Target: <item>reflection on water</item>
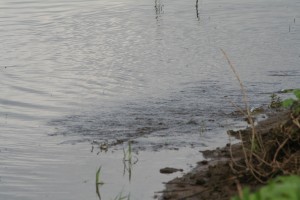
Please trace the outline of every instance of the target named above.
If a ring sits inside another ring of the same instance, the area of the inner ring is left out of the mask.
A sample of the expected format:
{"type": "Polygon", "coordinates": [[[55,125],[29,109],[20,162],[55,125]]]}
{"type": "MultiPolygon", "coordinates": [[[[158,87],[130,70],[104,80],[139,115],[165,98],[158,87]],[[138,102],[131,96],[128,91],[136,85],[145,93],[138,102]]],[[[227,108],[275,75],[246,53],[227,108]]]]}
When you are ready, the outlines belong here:
{"type": "Polygon", "coordinates": [[[199,9],[199,0],[196,0],[196,6],[195,4],[196,10],[196,16],[198,20],[200,20],[199,9]]]}
{"type": "Polygon", "coordinates": [[[249,103],[254,106],[268,103],[270,93],[299,85],[300,38],[299,29],[299,2],[295,0],[280,1],[262,0],[217,0],[213,1],[151,0],[82,0],[72,1],[48,0],[0,0],[0,199],[21,200],[54,199],[61,200],[95,199],[95,172],[97,167],[102,166],[105,183],[101,188],[102,199],[111,199],[122,191],[132,194],[131,199],[151,199],[154,191],[162,190],[163,185],[157,184],[172,178],[159,175],[159,169],[168,165],[188,169],[186,162],[192,163],[201,158],[198,150],[226,143],[227,139],[223,129],[236,123],[226,117],[232,109],[222,96],[227,96],[237,102],[241,99],[238,86],[220,51],[222,47],[232,59],[254,102],[249,103]],[[139,151],[138,160],[128,178],[123,176],[124,170],[122,145],[133,140],[133,152],[139,151]],[[91,152],[91,143],[103,145],[91,152]],[[104,152],[104,143],[109,146],[104,152]],[[206,131],[203,135],[203,123],[206,131]]]}
{"type": "Polygon", "coordinates": [[[156,19],[162,14],[163,14],[163,9],[164,5],[162,1],[164,0],[155,0],[155,5],[156,19]]]}

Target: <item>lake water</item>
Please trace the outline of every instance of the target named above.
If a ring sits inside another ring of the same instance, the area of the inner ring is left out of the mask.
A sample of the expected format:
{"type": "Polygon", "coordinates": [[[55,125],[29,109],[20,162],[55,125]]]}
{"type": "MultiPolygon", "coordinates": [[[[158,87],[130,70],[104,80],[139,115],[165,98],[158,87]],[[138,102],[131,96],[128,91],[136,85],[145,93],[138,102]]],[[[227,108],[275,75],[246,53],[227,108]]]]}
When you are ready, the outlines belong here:
{"type": "Polygon", "coordinates": [[[152,199],[154,193],[163,189],[163,183],[180,174],[168,176],[159,174],[159,169],[168,166],[183,168],[186,172],[202,157],[199,150],[221,146],[228,142],[226,130],[240,124],[227,115],[235,109],[231,106],[230,101],[241,102],[239,87],[220,49],[224,49],[236,67],[248,91],[251,106],[267,105],[271,94],[282,89],[300,87],[300,2],[296,0],[199,0],[198,5],[195,0],[86,0],[66,1],[52,0],[1,0],[0,5],[0,189],[0,199],[13,200],[35,200],[46,199],[65,200],[98,199],[95,187],[95,173],[101,165],[101,178],[105,184],[100,188],[102,200],[111,199],[121,193],[131,195],[131,199],[152,199]],[[123,164],[123,148],[128,149],[127,140],[132,140],[134,157],[139,160],[132,168],[131,181],[123,164]],[[107,152],[99,152],[98,146],[103,143],[110,145],[107,152]]]}

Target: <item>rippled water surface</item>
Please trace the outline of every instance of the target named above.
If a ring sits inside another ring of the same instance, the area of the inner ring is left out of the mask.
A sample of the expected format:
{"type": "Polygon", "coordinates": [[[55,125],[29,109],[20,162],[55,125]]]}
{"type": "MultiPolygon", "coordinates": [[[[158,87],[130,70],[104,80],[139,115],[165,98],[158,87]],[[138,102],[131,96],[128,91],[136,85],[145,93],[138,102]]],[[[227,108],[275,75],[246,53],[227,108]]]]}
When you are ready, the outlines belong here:
{"type": "Polygon", "coordinates": [[[270,94],[282,89],[300,87],[300,3],[296,0],[216,0],[212,1],[200,0],[196,6],[196,0],[76,0],[48,0],[1,0],[0,7],[0,199],[14,200],[19,199],[25,200],[50,199],[62,200],[97,199],[95,188],[95,173],[100,165],[104,184],[100,189],[102,199],[112,199],[120,193],[131,194],[131,199],[151,199],[155,192],[163,189],[162,183],[181,173],[171,176],[159,175],[159,169],[170,165],[188,170],[198,160],[203,159],[198,151],[224,144],[228,141],[224,131],[236,123],[226,115],[234,109],[224,95],[239,103],[240,95],[238,85],[220,50],[224,49],[236,67],[247,88],[251,106],[267,105],[270,94]],[[133,140],[134,155],[139,161],[133,166],[131,181],[123,164],[123,148],[128,148],[127,140],[133,140]],[[111,145],[107,152],[99,152],[98,146],[103,143],[111,145]]]}

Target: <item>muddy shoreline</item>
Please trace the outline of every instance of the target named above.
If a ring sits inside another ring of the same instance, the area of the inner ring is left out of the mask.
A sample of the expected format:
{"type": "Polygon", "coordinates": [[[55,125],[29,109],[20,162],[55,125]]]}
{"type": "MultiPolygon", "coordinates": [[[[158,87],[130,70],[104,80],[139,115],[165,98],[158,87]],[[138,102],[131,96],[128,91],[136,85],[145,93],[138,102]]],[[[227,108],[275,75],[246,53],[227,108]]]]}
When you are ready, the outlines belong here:
{"type": "MultiPolygon", "coordinates": [[[[163,192],[161,199],[166,200],[207,200],[211,199],[228,200],[233,196],[238,195],[238,188],[247,186],[254,190],[265,184],[248,175],[249,173],[237,168],[235,163],[243,163],[245,158],[245,153],[241,142],[236,144],[227,144],[225,147],[212,150],[202,151],[205,160],[198,162],[196,167],[191,171],[181,177],[178,177],[166,183],[166,188],[163,192]]],[[[258,123],[255,128],[258,134],[263,136],[271,134],[284,129],[282,127],[287,127],[291,121],[291,115],[290,111],[280,111],[273,114],[266,119],[258,123]]],[[[251,133],[251,129],[249,128],[239,131],[228,131],[228,134],[235,135],[243,135],[243,144],[247,142],[251,133]]],[[[299,134],[299,128],[295,130],[299,134]]],[[[299,166],[295,169],[299,172],[299,166]]],[[[300,151],[298,146],[296,152],[300,151]]],[[[296,120],[299,120],[299,116],[297,116],[296,120]]],[[[285,173],[278,173],[279,175],[285,173]]]]}

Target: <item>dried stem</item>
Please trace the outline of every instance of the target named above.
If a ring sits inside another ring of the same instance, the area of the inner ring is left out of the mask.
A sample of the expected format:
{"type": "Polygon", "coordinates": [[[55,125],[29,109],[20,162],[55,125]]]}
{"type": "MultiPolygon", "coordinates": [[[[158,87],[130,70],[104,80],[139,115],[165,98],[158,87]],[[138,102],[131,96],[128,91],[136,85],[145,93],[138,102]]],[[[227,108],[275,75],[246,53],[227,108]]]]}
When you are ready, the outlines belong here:
{"type": "Polygon", "coordinates": [[[246,111],[246,116],[248,119],[251,126],[252,131],[251,146],[251,151],[254,151],[255,147],[255,142],[257,141],[259,145],[259,148],[264,149],[261,138],[257,136],[253,119],[252,118],[248,102],[248,97],[243,83],[241,80],[239,75],[235,69],[234,65],[233,65],[225,51],[222,48],[221,51],[222,52],[230,67],[239,83],[243,97],[243,101],[245,105],[246,111]]]}
{"type": "Polygon", "coordinates": [[[284,146],[289,139],[290,138],[286,138],[282,144],[278,147],[274,156],[273,161],[274,163],[276,160],[277,156],[279,152],[284,146]]]}

